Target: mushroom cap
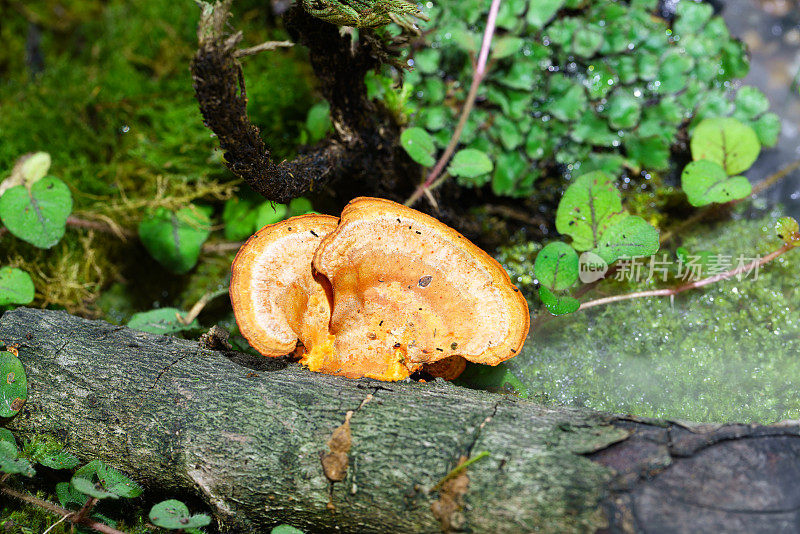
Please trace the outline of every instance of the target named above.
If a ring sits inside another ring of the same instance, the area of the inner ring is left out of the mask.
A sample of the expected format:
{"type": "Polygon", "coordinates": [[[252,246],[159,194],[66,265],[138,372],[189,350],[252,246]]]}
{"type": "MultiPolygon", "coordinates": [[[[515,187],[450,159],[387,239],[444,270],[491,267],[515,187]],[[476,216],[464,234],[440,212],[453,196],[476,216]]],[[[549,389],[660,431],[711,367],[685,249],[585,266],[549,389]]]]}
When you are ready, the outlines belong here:
{"type": "Polygon", "coordinates": [[[328,335],[327,331],[330,314],[329,287],[327,281],[313,272],[311,262],[316,249],[323,238],[337,227],[337,217],[313,214],[294,217],[262,228],[241,247],[233,261],[230,294],[235,317],[241,333],[255,349],[265,356],[282,356],[290,353],[297,347],[298,338],[307,348],[326,342],[328,335]]]}
{"type": "Polygon", "coordinates": [[[425,364],[459,355],[473,362],[495,365],[517,355],[528,333],[530,318],[526,301],[499,263],[456,231],[430,216],[388,200],[362,197],[350,202],[343,211],[337,228],[323,239],[314,256],[314,268],[331,282],[333,296],[333,306],[330,323],[335,352],[342,368],[358,369],[358,360],[368,360],[376,366],[373,372],[384,369],[386,376],[413,372],[425,364]]]}

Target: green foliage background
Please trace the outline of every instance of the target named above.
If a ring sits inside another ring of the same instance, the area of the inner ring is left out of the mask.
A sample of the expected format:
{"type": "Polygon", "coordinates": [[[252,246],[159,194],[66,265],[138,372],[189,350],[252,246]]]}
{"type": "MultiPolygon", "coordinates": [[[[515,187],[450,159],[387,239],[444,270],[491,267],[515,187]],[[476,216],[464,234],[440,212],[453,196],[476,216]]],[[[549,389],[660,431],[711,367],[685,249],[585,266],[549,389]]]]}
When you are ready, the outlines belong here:
{"type": "MultiPolygon", "coordinates": [[[[203,125],[191,86],[188,65],[196,46],[195,30],[200,11],[193,2],[138,2],[122,0],[67,0],[57,3],[42,0],[4,3],[0,37],[0,168],[4,176],[23,153],[48,151],[54,160],[50,172],[65,181],[73,194],[75,215],[85,219],[111,222],[133,230],[146,213],[157,208],[181,209],[191,202],[213,206],[215,216],[221,214],[223,201],[232,196],[241,185],[224,167],[209,131],[203,125]],[[26,41],[32,31],[41,41],[32,59],[26,51],[26,41]]],[[[95,232],[68,230],[64,239],[49,251],[39,250],[6,233],[0,239],[8,264],[30,272],[37,290],[36,303],[91,315],[103,313],[97,302],[99,294],[115,282],[136,281],[139,290],[128,295],[138,309],[149,309],[157,301],[171,300],[184,308],[206,291],[203,280],[173,276],[156,264],[134,237],[126,242],[95,232]],[[141,274],[154,271],[164,275],[152,279],[141,274]]],[[[298,144],[309,107],[314,103],[312,74],[301,49],[247,58],[249,110],[280,158],[290,156],[298,144]]],[[[266,18],[263,2],[244,0],[233,4],[236,21],[250,43],[288,37],[266,18]]],[[[224,280],[231,258],[209,257],[203,274],[224,280]]]]}
{"type": "MultiPolygon", "coordinates": [[[[669,169],[671,149],[681,148],[687,132],[703,118],[732,115],[752,125],[764,146],[774,146],[780,129],[778,116],[767,112],[768,102],[762,92],[750,87],[734,92],[730,82],[747,74],[749,67],[744,45],[730,35],[722,18],[714,15],[710,3],[679,2],[674,22],[657,16],[657,0],[608,1],[566,0],[505,0],[500,6],[488,77],[481,86],[475,111],[470,115],[460,145],[488,153],[495,169],[476,176],[458,176],[459,184],[469,187],[489,186],[495,194],[516,197],[531,197],[540,178],[584,173],[601,168],[613,174],[663,173],[669,169]]],[[[385,84],[374,83],[375,93],[383,93],[391,106],[399,100],[411,126],[427,129],[441,150],[448,142],[469,87],[490,3],[477,0],[441,0],[427,4],[432,20],[426,27],[431,29],[409,59],[416,69],[407,75],[404,90],[386,95],[385,84]]]]}

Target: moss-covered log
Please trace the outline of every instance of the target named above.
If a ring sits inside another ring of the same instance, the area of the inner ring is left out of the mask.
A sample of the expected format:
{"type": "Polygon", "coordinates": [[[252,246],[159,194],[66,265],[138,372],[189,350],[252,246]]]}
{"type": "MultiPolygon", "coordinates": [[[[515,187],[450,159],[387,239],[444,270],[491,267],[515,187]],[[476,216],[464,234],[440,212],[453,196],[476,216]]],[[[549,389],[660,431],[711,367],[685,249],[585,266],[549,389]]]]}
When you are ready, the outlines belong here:
{"type": "Polygon", "coordinates": [[[460,388],[446,383],[380,383],[367,380],[355,381],[312,373],[280,360],[254,360],[242,354],[211,351],[194,342],[144,333],[59,312],[18,309],[0,317],[0,340],[17,347],[30,381],[30,397],[21,414],[7,425],[20,433],[50,432],[65,438],[70,449],[83,458],[100,458],[128,473],[154,493],[203,498],[226,531],[262,532],[283,521],[314,532],[437,532],[443,528],[480,532],[645,531],[649,532],[794,531],[800,517],[800,431],[797,426],[688,426],[658,421],[637,421],[575,408],[548,408],[516,398],[460,388]],[[439,484],[461,458],[479,458],[461,476],[439,484]],[[341,434],[329,445],[330,435],[348,419],[350,431],[349,452],[341,434]],[[347,455],[347,466],[328,455],[333,448],[347,455]]]}

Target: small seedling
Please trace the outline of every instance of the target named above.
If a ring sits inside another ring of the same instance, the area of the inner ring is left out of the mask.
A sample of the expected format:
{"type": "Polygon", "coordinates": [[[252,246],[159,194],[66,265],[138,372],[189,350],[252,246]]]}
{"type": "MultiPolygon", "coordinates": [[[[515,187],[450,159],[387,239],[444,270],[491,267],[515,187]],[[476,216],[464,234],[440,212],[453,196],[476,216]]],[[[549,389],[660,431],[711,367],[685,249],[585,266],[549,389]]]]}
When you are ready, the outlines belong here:
{"type": "Polygon", "coordinates": [[[202,514],[190,515],[188,508],[183,502],[177,500],[171,499],[159,503],[153,506],[149,514],[149,518],[152,523],[157,526],[169,530],[184,530],[195,529],[206,526],[212,521],[208,515],[202,514]]]}

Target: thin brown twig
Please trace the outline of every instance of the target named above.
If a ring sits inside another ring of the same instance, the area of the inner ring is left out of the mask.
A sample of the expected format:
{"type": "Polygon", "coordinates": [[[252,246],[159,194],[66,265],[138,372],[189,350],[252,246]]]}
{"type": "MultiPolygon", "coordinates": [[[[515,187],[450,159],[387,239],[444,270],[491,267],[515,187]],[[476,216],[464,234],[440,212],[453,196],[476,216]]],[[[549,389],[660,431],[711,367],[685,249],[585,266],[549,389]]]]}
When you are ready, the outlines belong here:
{"type": "Polygon", "coordinates": [[[233,52],[233,57],[238,59],[239,58],[254,55],[264,51],[274,50],[278,48],[284,48],[293,47],[294,43],[290,41],[268,41],[252,47],[240,49],[233,52]]]}
{"type": "Polygon", "coordinates": [[[66,222],[67,226],[74,228],[80,228],[98,231],[104,233],[115,235],[124,241],[128,238],[132,238],[136,236],[135,232],[107,222],[87,220],[74,216],[68,216],[66,222]]]}
{"type": "Polygon", "coordinates": [[[97,521],[90,518],[84,518],[79,521],[75,518],[75,513],[52,503],[29,494],[20,492],[7,487],[0,487],[0,493],[45,510],[55,515],[61,516],[62,518],[66,516],[68,520],[74,524],[79,524],[93,529],[104,534],[125,534],[124,532],[97,521]]]}
{"type": "Polygon", "coordinates": [[[740,274],[756,270],[765,264],[797,246],[795,243],[787,243],[771,253],[756,259],[749,263],[719,274],[708,277],[701,280],[690,282],[677,287],[654,290],[642,291],[597,299],[586,302],[581,304],[579,309],[581,310],[610,303],[639,298],[666,296],[671,297],[688,290],[700,288],[722,280],[728,279],[740,274]]]}
{"type": "Polygon", "coordinates": [[[412,206],[427,192],[443,171],[455,151],[468,118],[474,106],[480,84],[486,76],[488,59],[501,0],[492,0],[487,20],[487,24],[483,38],[478,60],[473,75],[467,98],[462,109],[459,121],[445,150],[424,182],[419,186],[405,203],[406,206],[412,206]]]}
{"type": "MultiPolygon", "coordinates": [[[[137,236],[137,232],[102,221],[95,221],[82,219],[74,216],[67,217],[67,226],[74,228],[79,228],[92,230],[116,236],[124,241],[128,238],[133,238],[137,236]]],[[[203,253],[212,254],[224,253],[237,250],[245,243],[238,241],[236,242],[227,242],[205,243],[201,249],[203,253]]],[[[0,227],[0,237],[6,229],[0,227]]]]}

